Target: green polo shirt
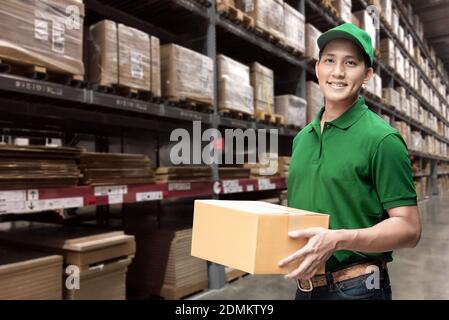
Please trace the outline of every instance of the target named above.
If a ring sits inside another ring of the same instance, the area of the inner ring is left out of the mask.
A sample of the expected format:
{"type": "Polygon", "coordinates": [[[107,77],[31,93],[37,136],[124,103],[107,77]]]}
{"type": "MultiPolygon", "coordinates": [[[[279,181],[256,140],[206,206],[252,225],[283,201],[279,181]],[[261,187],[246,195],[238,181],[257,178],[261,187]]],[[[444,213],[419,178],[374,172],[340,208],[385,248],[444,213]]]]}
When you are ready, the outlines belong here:
{"type": "MultiPolygon", "coordinates": [[[[399,133],[366,106],[364,98],[360,96],[354,105],[338,118],[330,122],[325,122],[323,133],[320,132],[320,121],[324,106],[313,121],[300,131],[294,139],[288,179],[288,206],[300,209],[330,214],[330,229],[354,229],[371,227],[389,217],[386,209],[402,206],[417,205],[416,194],[412,174],[410,161],[406,145],[399,133]]],[[[378,259],[392,262],[392,252],[374,253],[364,253],[341,250],[335,252],[326,265],[326,270],[331,271],[350,264],[368,259],[378,259]]]]}

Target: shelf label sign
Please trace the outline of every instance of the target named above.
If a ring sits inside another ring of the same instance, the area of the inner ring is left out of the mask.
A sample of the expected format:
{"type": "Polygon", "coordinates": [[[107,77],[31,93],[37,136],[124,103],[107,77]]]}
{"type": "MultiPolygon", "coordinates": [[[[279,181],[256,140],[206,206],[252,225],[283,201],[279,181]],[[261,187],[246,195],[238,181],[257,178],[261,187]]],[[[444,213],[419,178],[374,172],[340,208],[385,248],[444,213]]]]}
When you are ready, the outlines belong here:
{"type": "Polygon", "coordinates": [[[136,200],[137,202],[148,201],[162,200],[163,198],[163,192],[161,191],[157,191],[153,192],[144,192],[136,193],[136,200]]]}
{"type": "Polygon", "coordinates": [[[104,196],[122,194],[120,195],[126,194],[128,193],[127,186],[125,185],[119,185],[117,186],[107,186],[95,187],[94,194],[95,192],[95,196],[104,196]]]}
{"type": "Polygon", "coordinates": [[[239,180],[224,180],[222,181],[223,189],[223,193],[234,193],[243,192],[243,189],[241,185],[240,187],[239,180]]]}
{"type": "Polygon", "coordinates": [[[26,192],[23,190],[19,190],[17,191],[0,191],[0,203],[5,202],[21,201],[25,201],[26,199],[26,192]]]}
{"type": "Polygon", "coordinates": [[[169,183],[168,187],[169,191],[186,191],[191,190],[191,184],[189,183],[169,183]]]}
{"type": "Polygon", "coordinates": [[[123,203],[123,194],[112,194],[108,195],[108,204],[119,204],[123,203]]]}
{"type": "Polygon", "coordinates": [[[261,190],[271,190],[276,189],[276,188],[275,184],[271,183],[270,179],[258,179],[258,189],[261,190]]]}

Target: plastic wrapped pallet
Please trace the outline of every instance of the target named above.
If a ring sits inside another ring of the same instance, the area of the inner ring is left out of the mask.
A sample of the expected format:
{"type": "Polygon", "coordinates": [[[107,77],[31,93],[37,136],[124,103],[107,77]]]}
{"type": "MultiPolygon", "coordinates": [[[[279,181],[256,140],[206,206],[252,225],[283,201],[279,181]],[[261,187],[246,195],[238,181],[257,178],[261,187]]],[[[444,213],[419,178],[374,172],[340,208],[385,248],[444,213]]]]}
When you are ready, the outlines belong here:
{"type": "Polygon", "coordinates": [[[284,39],[283,27],[284,28],[284,0],[252,0],[251,2],[246,0],[235,0],[235,3],[238,8],[243,11],[249,15],[254,19],[256,27],[261,29],[279,39],[284,39]]]}
{"type": "Polygon", "coordinates": [[[396,48],[395,53],[396,62],[395,63],[396,70],[399,75],[404,78],[404,57],[402,53],[399,48],[396,48]]]}
{"type": "Polygon", "coordinates": [[[274,105],[274,79],[273,70],[270,69],[256,62],[251,65],[251,69],[250,82],[253,88],[254,102],[254,109],[257,113],[260,110],[265,112],[272,113],[274,105]]]}
{"type": "Polygon", "coordinates": [[[217,79],[220,80],[224,78],[232,79],[236,84],[236,85],[240,84],[249,85],[250,81],[249,73],[250,71],[249,67],[226,56],[220,54],[217,57],[217,79]]]}
{"type": "Polygon", "coordinates": [[[409,147],[410,150],[419,151],[421,151],[422,141],[422,136],[420,132],[416,131],[411,131],[411,143],[409,147]]]}
{"type": "Polygon", "coordinates": [[[399,14],[397,10],[395,9],[393,9],[392,12],[392,23],[391,25],[393,33],[398,34],[399,20],[399,14]]]}
{"type": "Polygon", "coordinates": [[[311,122],[319,111],[320,111],[323,106],[324,102],[324,97],[322,92],[318,84],[312,81],[307,81],[306,86],[307,98],[306,96],[307,104],[307,123],[311,122]]]}
{"type": "Polygon", "coordinates": [[[372,18],[366,10],[363,10],[352,13],[359,19],[360,23],[360,27],[366,31],[370,36],[372,41],[373,48],[377,48],[376,35],[376,29],[373,22],[372,18]]]}
{"type": "Polygon", "coordinates": [[[336,9],[340,15],[341,20],[345,22],[351,23],[351,16],[352,4],[351,0],[332,0],[332,4],[336,9]]]}
{"type": "Polygon", "coordinates": [[[320,31],[316,29],[313,25],[312,25],[308,23],[305,25],[306,33],[306,56],[309,57],[313,58],[318,61],[319,55],[319,49],[317,44],[317,40],[321,33],[320,31]]]}
{"type": "Polygon", "coordinates": [[[0,24],[2,31],[0,38],[0,59],[22,65],[43,67],[55,73],[74,75],[84,75],[84,65],[82,60],[83,46],[84,5],[82,1],[70,0],[31,0],[25,1],[5,0],[0,2],[0,24]]]}
{"type": "Polygon", "coordinates": [[[161,96],[161,72],[160,49],[160,43],[159,38],[154,36],[150,36],[151,54],[151,91],[153,95],[157,97],[161,96]]]}
{"type": "Polygon", "coordinates": [[[391,0],[381,0],[381,11],[384,18],[387,23],[391,26],[392,24],[392,4],[391,0]]]}
{"type": "Polygon", "coordinates": [[[279,114],[283,115],[287,125],[292,125],[297,126],[303,128],[306,124],[307,108],[307,104],[306,100],[300,97],[293,95],[283,95],[275,97],[275,112],[279,114]]]}
{"type": "Polygon", "coordinates": [[[236,84],[234,80],[225,77],[218,81],[218,104],[219,110],[231,110],[251,115],[255,114],[254,113],[253,94],[253,87],[248,85],[242,84],[236,84]]]}
{"type": "Polygon", "coordinates": [[[381,91],[383,91],[383,96],[388,102],[388,103],[396,109],[399,109],[400,107],[400,96],[398,92],[392,88],[385,88],[381,91]]]}
{"type": "Polygon", "coordinates": [[[283,31],[285,39],[286,44],[296,49],[302,53],[304,53],[305,49],[305,20],[304,15],[286,3],[284,3],[284,16],[285,14],[284,23],[284,27],[283,31]]]}
{"type": "Polygon", "coordinates": [[[161,83],[162,95],[165,97],[180,99],[189,99],[212,104],[213,98],[213,59],[186,48],[173,44],[161,45],[161,83]]]}
{"type": "Polygon", "coordinates": [[[381,60],[387,65],[392,68],[395,69],[395,48],[394,43],[390,38],[386,38],[381,40],[380,45],[381,60]]]}
{"type": "Polygon", "coordinates": [[[123,87],[144,91],[150,91],[151,88],[150,83],[151,79],[150,66],[150,42],[149,37],[146,33],[108,20],[104,20],[90,27],[90,45],[91,51],[89,57],[89,82],[106,86],[117,85],[123,87]]]}

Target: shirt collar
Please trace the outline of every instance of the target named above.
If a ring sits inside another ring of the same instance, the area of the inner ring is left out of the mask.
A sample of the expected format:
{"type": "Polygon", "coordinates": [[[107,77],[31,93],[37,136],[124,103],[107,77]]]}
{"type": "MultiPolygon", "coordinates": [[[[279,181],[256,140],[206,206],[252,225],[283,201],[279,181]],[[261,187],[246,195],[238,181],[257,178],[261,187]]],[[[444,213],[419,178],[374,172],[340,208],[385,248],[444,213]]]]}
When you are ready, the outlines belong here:
{"type": "MultiPolygon", "coordinates": [[[[356,102],[347,110],[340,116],[329,123],[341,129],[346,129],[353,125],[354,123],[358,121],[361,116],[365,113],[368,108],[365,103],[365,100],[363,96],[359,96],[356,102]]],[[[323,106],[312,121],[309,130],[310,133],[314,129],[316,129],[318,133],[320,130],[320,123],[321,117],[325,109],[323,106]]]]}

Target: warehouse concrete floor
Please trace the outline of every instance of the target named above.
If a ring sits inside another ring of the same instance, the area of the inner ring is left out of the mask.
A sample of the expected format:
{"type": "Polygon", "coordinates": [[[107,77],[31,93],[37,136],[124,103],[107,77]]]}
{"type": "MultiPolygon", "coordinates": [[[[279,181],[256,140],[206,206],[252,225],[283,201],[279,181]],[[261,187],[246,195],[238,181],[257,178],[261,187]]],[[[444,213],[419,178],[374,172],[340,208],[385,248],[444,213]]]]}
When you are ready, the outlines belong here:
{"type": "MultiPolygon", "coordinates": [[[[417,247],[413,249],[396,250],[394,256],[394,262],[389,265],[393,294],[393,299],[449,299],[449,284],[446,277],[448,275],[449,259],[449,192],[442,195],[421,201],[419,205],[423,230],[421,240],[417,247]]],[[[249,300],[254,299],[268,300],[281,299],[293,299],[296,288],[293,281],[285,280],[280,276],[257,276],[247,275],[218,290],[210,290],[191,297],[191,299],[209,299],[213,300],[220,299],[226,300],[235,299],[249,300]]]]}

